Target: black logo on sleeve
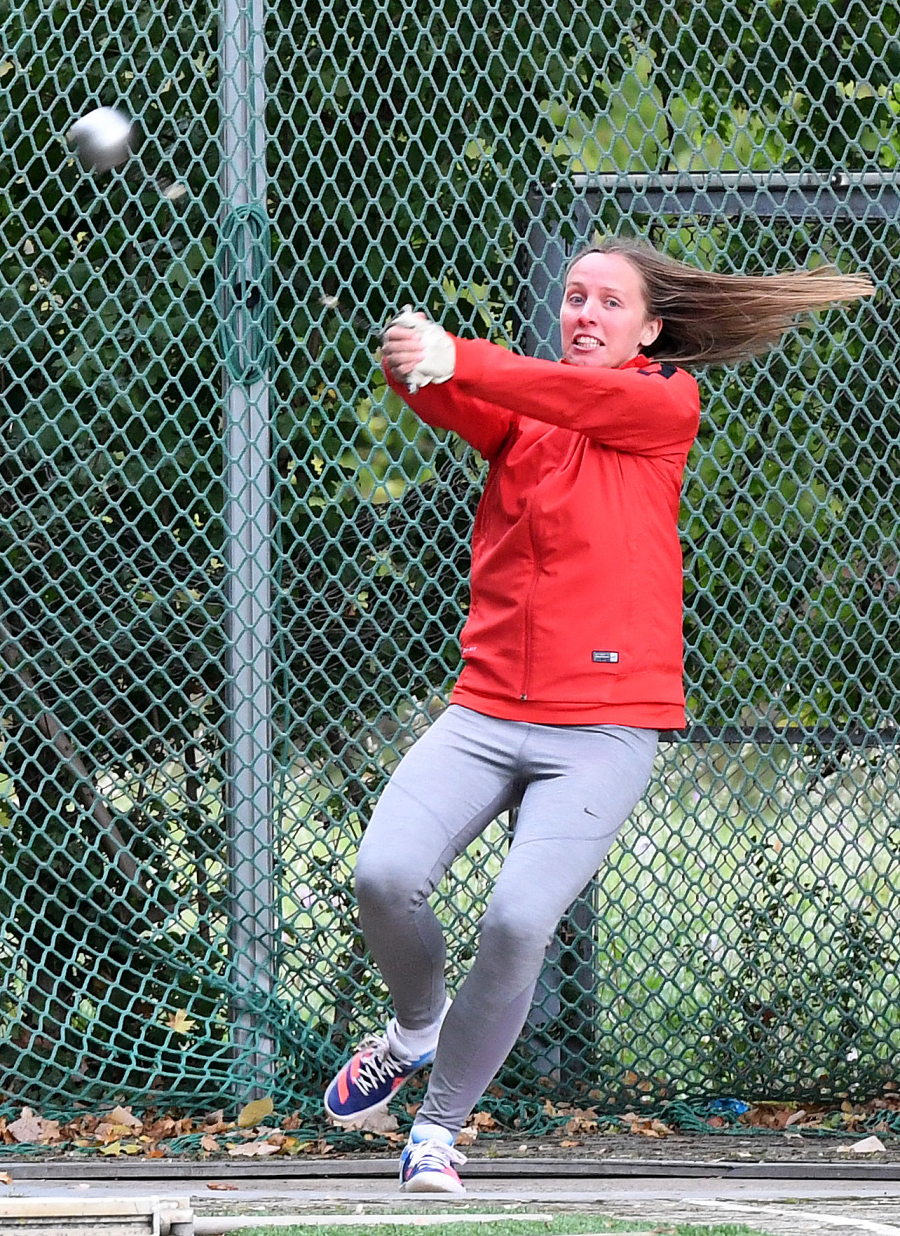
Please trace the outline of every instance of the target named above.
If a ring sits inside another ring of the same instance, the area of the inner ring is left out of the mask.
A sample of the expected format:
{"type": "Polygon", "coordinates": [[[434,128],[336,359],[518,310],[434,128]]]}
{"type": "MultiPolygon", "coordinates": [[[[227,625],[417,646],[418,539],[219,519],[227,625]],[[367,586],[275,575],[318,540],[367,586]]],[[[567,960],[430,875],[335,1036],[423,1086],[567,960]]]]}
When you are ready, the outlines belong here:
{"type": "Polygon", "coordinates": [[[619,653],[615,651],[593,651],[591,655],[593,663],[599,663],[614,664],[619,662],[619,653]]]}
{"type": "Polygon", "coordinates": [[[639,373],[645,376],[661,376],[665,379],[671,378],[677,371],[677,366],[667,362],[663,362],[653,369],[647,368],[638,369],[639,373]]]}

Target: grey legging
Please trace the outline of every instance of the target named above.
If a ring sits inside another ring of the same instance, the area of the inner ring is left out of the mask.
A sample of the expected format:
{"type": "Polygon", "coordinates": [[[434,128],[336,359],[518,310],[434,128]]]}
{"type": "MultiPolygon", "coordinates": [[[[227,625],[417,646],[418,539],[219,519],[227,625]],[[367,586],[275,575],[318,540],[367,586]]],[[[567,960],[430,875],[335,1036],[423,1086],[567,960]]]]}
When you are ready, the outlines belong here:
{"type": "Polygon", "coordinates": [[[452,705],[402,759],[378,803],[360,846],[355,878],[361,921],[366,941],[391,993],[398,1023],[413,1031],[435,1023],[445,1005],[445,947],[441,927],[427,900],[452,862],[498,814],[516,805],[519,809],[513,838],[481,923],[477,955],[445,1018],[427,1092],[416,1121],[434,1123],[456,1134],[505,1059],[524,1025],[547,947],[563,914],[596,872],[619,830],[647,788],[657,747],[658,731],[617,726],[555,726],[500,720],[452,705]]]}

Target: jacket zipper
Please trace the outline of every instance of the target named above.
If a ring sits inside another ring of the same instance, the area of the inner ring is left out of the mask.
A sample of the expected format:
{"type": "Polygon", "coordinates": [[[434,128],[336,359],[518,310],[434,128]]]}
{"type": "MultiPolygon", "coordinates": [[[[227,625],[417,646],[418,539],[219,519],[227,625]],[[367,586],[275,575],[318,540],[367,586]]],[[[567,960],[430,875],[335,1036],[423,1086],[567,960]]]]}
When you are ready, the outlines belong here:
{"type": "Polygon", "coordinates": [[[557,476],[570,462],[579,447],[578,435],[573,435],[573,441],[565,456],[545,479],[536,486],[529,502],[528,524],[533,560],[533,572],[525,607],[524,662],[521,684],[520,701],[526,701],[529,697],[530,683],[532,674],[533,652],[534,597],[537,589],[541,570],[541,556],[538,551],[538,544],[534,528],[534,513],[536,497],[541,486],[557,476]]]}
{"type": "Polygon", "coordinates": [[[534,497],[532,497],[528,516],[529,536],[532,548],[533,564],[532,580],[530,584],[525,606],[524,625],[525,625],[524,642],[523,671],[521,685],[520,700],[524,701],[528,700],[532,667],[533,645],[533,619],[534,609],[533,602],[538,583],[540,572],[539,556],[534,531],[534,497]]]}

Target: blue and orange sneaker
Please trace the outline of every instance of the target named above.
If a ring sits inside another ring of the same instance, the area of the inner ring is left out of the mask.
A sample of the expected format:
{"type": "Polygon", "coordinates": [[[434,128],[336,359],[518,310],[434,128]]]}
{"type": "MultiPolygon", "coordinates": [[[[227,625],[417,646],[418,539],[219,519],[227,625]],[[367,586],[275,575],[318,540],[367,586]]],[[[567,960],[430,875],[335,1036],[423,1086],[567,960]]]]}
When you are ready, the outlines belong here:
{"type": "Polygon", "coordinates": [[[336,1124],[351,1125],[362,1120],[368,1115],[384,1108],[400,1087],[417,1071],[434,1060],[434,1051],[428,1052],[414,1060],[404,1059],[393,1049],[387,1034],[369,1036],[362,1041],[359,1049],[341,1069],[327,1088],[324,1099],[325,1112],[336,1124]]]}
{"type": "Polygon", "coordinates": [[[409,1193],[433,1193],[461,1195],[467,1193],[453,1165],[463,1165],[467,1158],[453,1146],[451,1135],[432,1126],[418,1130],[414,1125],[400,1160],[400,1190],[409,1193]]]}

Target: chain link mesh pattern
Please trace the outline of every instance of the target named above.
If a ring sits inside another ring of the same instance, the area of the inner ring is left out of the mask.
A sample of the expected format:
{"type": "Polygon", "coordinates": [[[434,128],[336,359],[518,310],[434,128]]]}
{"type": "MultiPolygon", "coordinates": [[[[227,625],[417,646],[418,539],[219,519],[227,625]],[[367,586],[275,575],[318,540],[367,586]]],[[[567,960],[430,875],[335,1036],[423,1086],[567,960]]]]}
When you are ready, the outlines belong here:
{"type": "MultiPolygon", "coordinates": [[[[455,639],[467,602],[468,535],[482,475],[478,457],[418,425],[379,376],[371,328],[405,302],[426,308],[452,330],[551,356],[561,262],[592,230],[643,233],[671,255],[725,271],[767,272],[822,260],[871,271],[883,289],[875,303],[805,324],[770,358],[701,375],[705,415],[683,498],[689,731],[663,746],[652,788],[603,870],[562,927],[529,1023],[493,1098],[519,1104],[558,1094],[613,1105],[672,1097],[877,1095],[897,1081],[900,764],[896,745],[900,456],[893,273],[897,256],[900,58],[896,5],[704,0],[685,23],[675,5],[598,6],[452,0],[437,10],[377,3],[203,3],[1,0],[0,71],[0,380],[3,398],[0,809],[0,1060],[6,1096],[57,1107],[109,1098],[215,1104],[258,1090],[310,1111],[348,1042],[383,1019],[386,993],[369,967],[353,911],[351,864],[369,809],[393,764],[444,701],[459,665],[455,639]],[[70,120],[102,102],[135,115],[144,139],[135,158],[107,178],[84,173],[63,141],[70,120]]],[[[436,897],[449,931],[451,983],[465,972],[510,822],[502,820],[458,862],[436,897]]]]}

